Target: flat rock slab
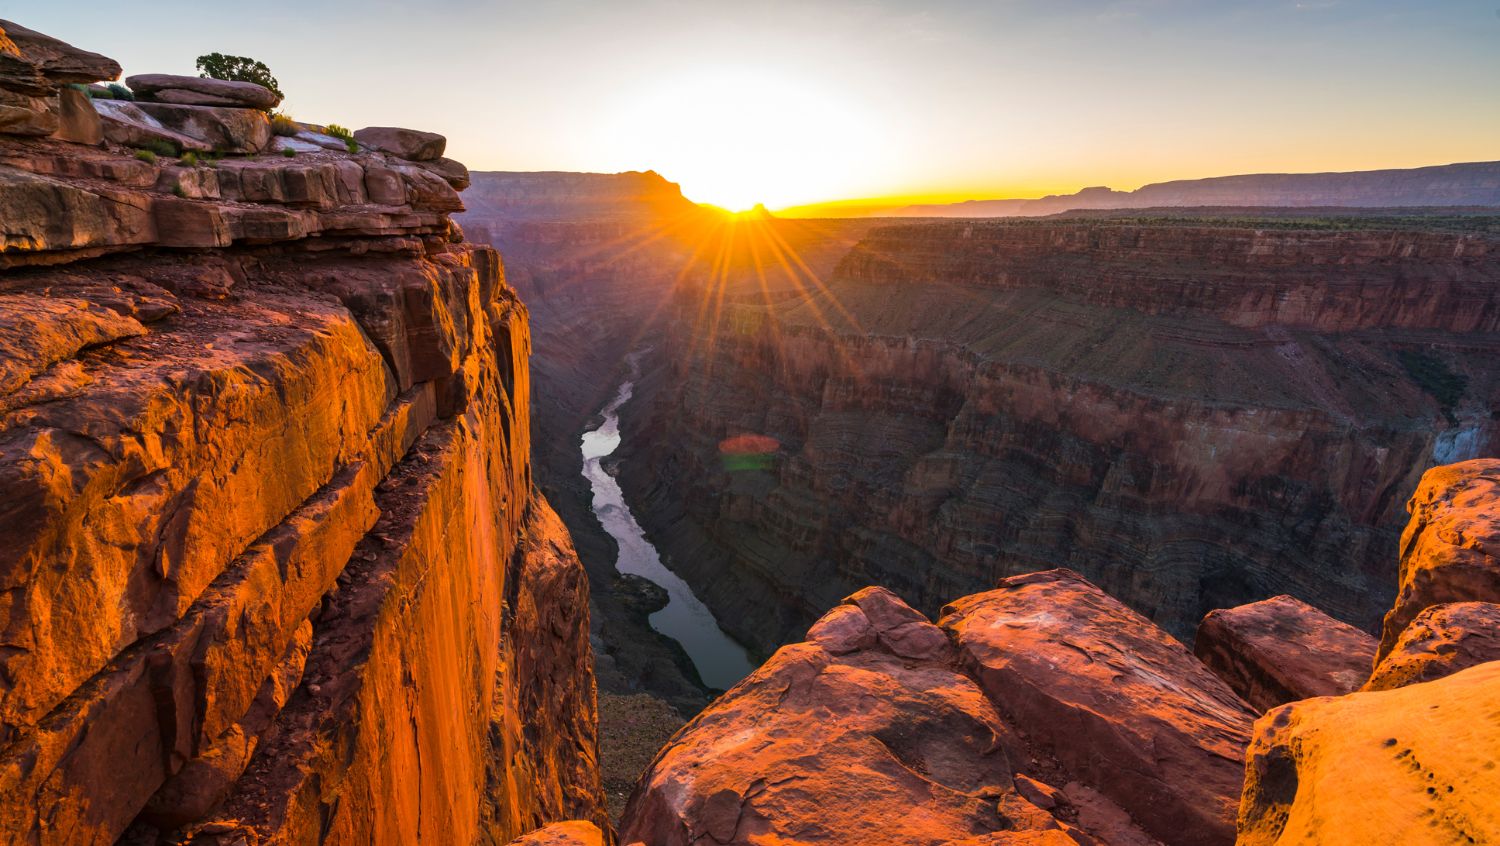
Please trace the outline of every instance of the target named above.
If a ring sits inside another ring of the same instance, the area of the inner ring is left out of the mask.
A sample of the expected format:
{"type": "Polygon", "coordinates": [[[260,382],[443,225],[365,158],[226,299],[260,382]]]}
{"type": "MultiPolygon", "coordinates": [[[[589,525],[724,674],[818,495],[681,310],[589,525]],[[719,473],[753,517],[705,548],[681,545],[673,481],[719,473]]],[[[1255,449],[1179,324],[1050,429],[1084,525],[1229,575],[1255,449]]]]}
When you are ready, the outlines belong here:
{"type": "Polygon", "coordinates": [[[7,20],[0,20],[0,30],[19,51],[21,59],[37,68],[46,79],[55,84],[84,83],[117,79],[122,71],[118,62],[102,55],[77,48],[62,41],[7,20]]]}
{"type": "Polygon", "coordinates": [[[1194,647],[1195,655],[1259,712],[1297,699],[1348,694],[1359,688],[1369,675],[1377,643],[1371,636],[1292,597],[1284,595],[1230,609],[1216,610],[1207,615],[1198,629],[1194,647]]]}
{"type": "Polygon", "coordinates": [[[160,120],[144,111],[139,104],[130,101],[116,100],[94,100],[92,104],[100,117],[104,136],[108,141],[128,147],[145,148],[157,142],[166,142],[183,151],[207,152],[213,149],[211,144],[199,138],[189,136],[168,127],[160,120]]]}
{"type": "Polygon", "coordinates": [[[1440,680],[1394,690],[1306,700],[1279,707],[1258,720],[1247,758],[1244,796],[1241,804],[1238,846],[1269,846],[1296,843],[1398,844],[1420,846],[1500,842],[1500,769],[1494,765],[1500,754],[1500,724],[1494,713],[1500,698],[1500,663],[1490,662],[1440,680]]]}
{"type": "Polygon", "coordinates": [[[138,95],[148,100],[189,105],[231,106],[269,110],[279,104],[282,98],[270,89],[255,83],[165,74],[143,74],[127,77],[126,84],[138,95]]]}
{"type": "Polygon", "coordinates": [[[1500,660],[1500,605],[1482,602],[1447,603],[1426,609],[1404,630],[1394,646],[1382,659],[1364,688],[1371,691],[1386,690],[1439,679],[1484,662],[1500,660]]]}
{"type": "Polygon", "coordinates": [[[1470,601],[1500,602],[1500,511],[1494,504],[1500,501],[1500,459],[1480,459],[1432,468],[1425,473],[1407,507],[1411,517],[1401,539],[1400,584],[1396,602],[1385,618],[1377,659],[1383,659],[1393,648],[1408,624],[1427,608],[1439,604],[1470,601]]]}
{"type": "Polygon", "coordinates": [[[355,140],[368,147],[412,161],[433,161],[442,158],[446,148],[446,138],[439,134],[395,127],[368,127],[354,132],[355,140]]]}

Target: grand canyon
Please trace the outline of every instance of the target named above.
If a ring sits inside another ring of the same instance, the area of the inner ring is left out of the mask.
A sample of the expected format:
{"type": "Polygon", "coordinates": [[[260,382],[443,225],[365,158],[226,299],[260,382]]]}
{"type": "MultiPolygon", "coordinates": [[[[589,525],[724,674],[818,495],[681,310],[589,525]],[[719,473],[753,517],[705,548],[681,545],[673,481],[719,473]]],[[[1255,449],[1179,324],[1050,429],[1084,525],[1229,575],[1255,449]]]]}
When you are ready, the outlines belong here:
{"type": "Polygon", "coordinates": [[[442,132],[295,121],[266,66],[212,53],[199,77],[133,67],[20,22],[0,21],[0,843],[237,846],[276,844],[1139,846],[1500,843],[1500,162],[1235,175],[997,199],[726,208],[693,201],[669,171],[469,170],[442,132]]]}

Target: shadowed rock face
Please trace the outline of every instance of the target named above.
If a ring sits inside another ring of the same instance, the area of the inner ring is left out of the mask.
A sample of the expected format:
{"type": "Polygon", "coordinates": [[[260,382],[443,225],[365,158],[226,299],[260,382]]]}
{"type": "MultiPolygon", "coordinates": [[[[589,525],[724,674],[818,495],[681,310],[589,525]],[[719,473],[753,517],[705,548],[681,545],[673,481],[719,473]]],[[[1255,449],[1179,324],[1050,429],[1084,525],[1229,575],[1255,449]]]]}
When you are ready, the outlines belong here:
{"type": "Polygon", "coordinates": [[[927,612],[1008,574],[1049,566],[1073,567],[1177,636],[1187,638],[1205,612],[1285,593],[1368,630],[1390,605],[1389,555],[1404,519],[1401,506],[1426,468],[1495,449],[1500,263],[1493,240],[1453,234],[1050,222],[905,225],[875,229],[845,257],[823,294],[772,301],[748,289],[684,291],[680,312],[661,348],[660,392],[625,410],[622,483],[648,532],[735,636],[767,651],[794,637],[840,595],[871,582],[892,586],[927,612]],[[773,438],[781,446],[758,467],[728,466],[718,447],[744,433],[773,438]]]}
{"type": "Polygon", "coordinates": [[[41,844],[418,842],[502,842],[556,819],[604,819],[599,782],[587,584],[564,527],[531,483],[527,315],[490,248],[464,244],[446,214],[462,204],[442,176],[380,154],[320,151],[276,160],[225,158],[215,169],[136,159],[131,150],[9,135],[0,126],[0,269],[0,698],[0,840],[41,844]]]}
{"type": "Polygon", "coordinates": [[[867,844],[1036,843],[1227,843],[1233,840],[1233,815],[1252,715],[1243,704],[1176,642],[1074,574],[1056,570],[1008,580],[997,590],[956,601],[938,627],[884,589],[870,588],[848,598],[811,627],[806,642],[782,648],[760,669],[704,711],[668,744],[644,775],[623,817],[621,841],[653,844],[795,842],[867,844]]]}
{"type": "Polygon", "coordinates": [[[1243,606],[1209,613],[1197,630],[1193,653],[1260,712],[1297,699],[1348,694],[1361,686],[1367,679],[1376,648],[1376,639],[1293,598],[1282,596],[1243,606]]]}

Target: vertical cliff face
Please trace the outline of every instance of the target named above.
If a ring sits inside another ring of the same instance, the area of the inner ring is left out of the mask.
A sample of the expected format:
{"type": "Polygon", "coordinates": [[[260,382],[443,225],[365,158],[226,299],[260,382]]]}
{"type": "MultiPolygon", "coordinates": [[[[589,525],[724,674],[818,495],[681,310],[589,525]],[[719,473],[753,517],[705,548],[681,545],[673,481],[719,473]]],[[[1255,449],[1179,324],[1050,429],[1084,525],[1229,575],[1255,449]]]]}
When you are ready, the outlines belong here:
{"type": "Polygon", "coordinates": [[[276,144],[277,155],[229,155],[210,165],[139,155],[111,138],[165,127],[104,122],[111,132],[85,145],[59,136],[0,134],[0,205],[6,223],[0,269],[0,711],[0,830],[15,843],[407,843],[502,842],[550,820],[601,817],[586,582],[566,532],[531,482],[527,311],[505,282],[495,250],[465,243],[446,215],[457,208],[462,166],[402,147],[402,136],[335,151],[298,139],[272,140],[264,113],[250,109],[176,105],[201,111],[175,133],[240,132],[248,150],[276,144]]]}
{"type": "Polygon", "coordinates": [[[1060,564],[1075,569],[1183,638],[1207,610],[1287,593],[1370,629],[1391,598],[1388,557],[1402,522],[1401,505],[1426,467],[1494,450],[1500,387],[1490,364],[1500,347],[1497,255],[1492,239],[1445,233],[1061,222],[1042,224],[938,224],[877,229],[846,256],[825,292],[778,302],[746,295],[705,319],[707,290],[684,291],[683,316],[662,348],[669,363],[653,402],[628,419],[624,487],[642,504],[648,529],[738,636],[767,650],[801,632],[819,610],[866,583],[889,585],[926,610],[1007,574],[1060,564]],[[724,451],[745,433],[770,444],[758,465],[735,461],[724,451]]]}

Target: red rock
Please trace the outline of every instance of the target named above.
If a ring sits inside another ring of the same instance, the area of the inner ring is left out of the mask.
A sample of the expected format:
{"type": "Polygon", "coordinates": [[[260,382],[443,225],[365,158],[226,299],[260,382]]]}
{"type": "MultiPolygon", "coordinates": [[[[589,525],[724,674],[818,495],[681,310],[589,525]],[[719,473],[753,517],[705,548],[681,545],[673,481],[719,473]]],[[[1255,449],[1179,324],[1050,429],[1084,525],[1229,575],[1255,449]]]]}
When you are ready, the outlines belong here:
{"type": "Polygon", "coordinates": [[[59,90],[59,126],[53,137],[67,142],[97,146],[103,143],[104,135],[101,120],[88,95],[71,87],[59,90]]]}
{"type": "Polygon", "coordinates": [[[1367,679],[1376,648],[1375,638],[1290,596],[1280,596],[1239,607],[1209,612],[1197,630],[1193,653],[1247,702],[1261,712],[1286,702],[1318,696],[1338,696],[1357,690],[1367,679]]]}
{"type": "Polygon", "coordinates": [[[551,824],[511,841],[510,846],[605,846],[605,840],[598,826],[586,821],[568,821],[551,824]]]}
{"type": "Polygon", "coordinates": [[[389,153],[411,161],[426,162],[441,159],[446,148],[446,138],[436,133],[393,127],[367,127],[354,132],[355,140],[367,147],[389,153]]]}
{"type": "Polygon", "coordinates": [[[94,100],[93,105],[100,117],[105,138],[110,142],[128,147],[147,148],[158,142],[168,143],[183,151],[209,152],[214,148],[210,142],[170,129],[158,119],[148,114],[138,105],[132,102],[113,100],[94,100]]]}
{"type": "Polygon", "coordinates": [[[32,30],[10,21],[0,20],[0,31],[4,32],[8,41],[18,49],[22,59],[33,65],[53,84],[87,83],[118,78],[121,69],[118,63],[104,56],[74,47],[50,36],[32,30]]]}
{"type": "Polygon", "coordinates": [[[1380,661],[1363,689],[1372,691],[1387,690],[1442,678],[1471,666],[1500,659],[1500,605],[1480,602],[1463,602],[1438,605],[1425,609],[1403,631],[1393,647],[1380,661]]]}
{"type": "Polygon", "coordinates": [[[161,123],[171,131],[197,140],[217,151],[242,154],[260,153],[269,147],[272,137],[269,119],[262,110],[216,106],[180,105],[168,103],[136,102],[135,107],[161,123]]]}
{"type": "Polygon", "coordinates": [[[138,96],[148,100],[189,105],[219,106],[270,109],[279,104],[282,98],[271,90],[255,83],[165,74],[142,74],[128,77],[125,84],[138,96]]]}
{"type": "Polygon", "coordinates": [[[1155,838],[1182,844],[1228,843],[1233,840],[1234,812],[1240,790],[1243,751],[1254,716],[1237,696],[1175,641],[1137,614],[1070,571],[1054,570],[1005,579],[998,590],[963,598],[947,606],[940,624],[954,638],[964,663],[1012,726],[1057,762],[1062,771],[1108,798],[1155,838]]]}
{"type": "Polygon", "coordinates": [[[1500,790],[1500,725],[1495,718],[1495,703],[1500,701],[1500,662],[1490,662],[1438,680],[1392,690],[1299,701],[1272,710],[1255,723],[1255,735],[1247,756],[1245,786],[1239,817],[1239,846],[1303,843],[1398,844],[1417,846],[1500,842],[1500,805],[1493,800],[1500,790]]]}
{"type": "Polygon", "coordinates": [[[1431,606],[1455,602],[1500,602],[1500,510],[1494,506],[1500,499],[1500,460],[1480,459],[1432,468],[1426,472],[1407,506],[1411,518],[1401,538],[1400,585],[1396,602],[1385,618],[1377,662],[1389,654],[1405,629],[1418,614],[1431,606]]]}
{"type": "Polygon", "coordinates": [[[620,841],[666,846],[708,842],[730,844],[811,842],[903,846],[955,843],[993,834],[985,843],[1070,843],[1055,819],[1017,794],[1011,778],[1010,731],[976,685],[944,660],[904,658],[890,650],[880,638],[897,628],[924,627],[941,638],[942,632],[888,592],[874,587],[854,595],[815,625],[810,642],[789,646],[700,714],[673,739],[643,776],[623,816],[620,841]]]}

